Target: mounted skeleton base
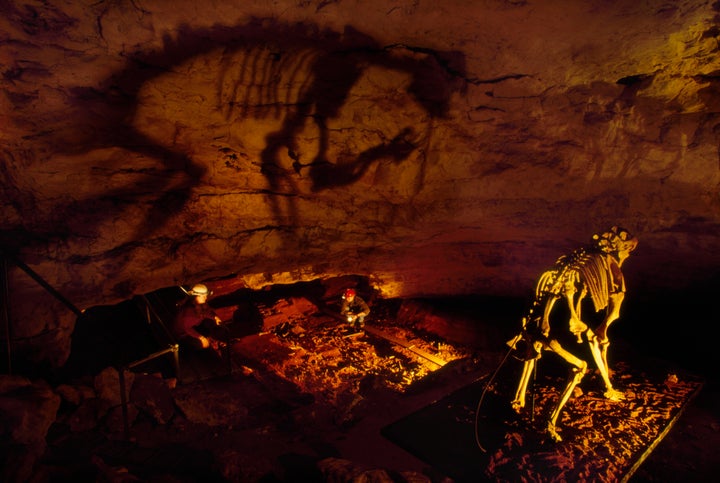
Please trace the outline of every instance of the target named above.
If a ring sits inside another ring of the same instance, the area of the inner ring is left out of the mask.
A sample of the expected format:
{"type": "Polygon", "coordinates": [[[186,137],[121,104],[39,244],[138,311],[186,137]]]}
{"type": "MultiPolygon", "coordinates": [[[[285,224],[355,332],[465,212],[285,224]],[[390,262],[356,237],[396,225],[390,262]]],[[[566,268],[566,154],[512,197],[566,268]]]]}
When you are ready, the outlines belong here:
{"type": "Polygon", "coordinates": [[[594,235],[592,244],[559,258],[554,267],[541,275],[537,284],[533,304],[522,322],[522,332],[507,343],[519,352],[524,363],[518,387],[511,405],[517,413],[525,407],[527,387],[543,351],[550,351],[558,355],[571,366],[571,377],[548,421],[547,432],[554,441],[562,440],[556,429],[557,420],[562,409],[585,374],[589,364],[561,344],[562,336],[571,333],[579,344],[587,341],[594,361],[605,385],[605,397],[614,400],[622,400],[624,395],[612,387],[607,360],[609,343],[607,332],[611,323],[618,319],[625,292],[625,286],[621,268],[624,261],[637,246],[637,239],[625,229],[614,227],[604,233],[594,235]],[[589,296],[596,312],[605,311],[601,321],[592,328],[583,319],[581,311],[583,300],[589,296]],[[550,323],[557,303],[564,300],[570,319],[560,327],[550,323]]]}

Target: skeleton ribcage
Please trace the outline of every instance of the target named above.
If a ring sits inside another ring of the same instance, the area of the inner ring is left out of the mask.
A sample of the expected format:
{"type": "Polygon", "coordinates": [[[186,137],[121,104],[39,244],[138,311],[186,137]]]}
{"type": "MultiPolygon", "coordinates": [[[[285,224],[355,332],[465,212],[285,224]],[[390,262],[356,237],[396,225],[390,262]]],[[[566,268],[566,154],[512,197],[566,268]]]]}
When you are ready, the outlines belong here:
{"type": "Polygon", "coordinates": [[[582,248],[558,259],[554,267],[541,275],[536,286],[535,299],[530,312],[529,320],[532,320],[532,313],[536,318],[542,315],[536,311],[538,307],[544,307],[549,301],[563,296],[567,290],[571,289],[578,293],[585,289],[592,299],[595,310],[599,311],[607,307],[612,281],[612,275],[605,258],[602,254],[582,248]]]}

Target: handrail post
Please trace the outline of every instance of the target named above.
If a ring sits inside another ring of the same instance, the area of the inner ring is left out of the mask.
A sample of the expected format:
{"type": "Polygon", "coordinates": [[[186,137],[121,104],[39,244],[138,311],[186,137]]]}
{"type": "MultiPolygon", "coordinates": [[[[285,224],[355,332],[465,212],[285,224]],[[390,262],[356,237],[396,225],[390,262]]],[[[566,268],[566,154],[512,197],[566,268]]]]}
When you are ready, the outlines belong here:
{"type": "Polygon", "coordinates": [[[179,344],[174,344],[170,347],[172,348],[175,373],[177,379],[181,384],[182,382],[180,372],[179,349],[179,344]]]}

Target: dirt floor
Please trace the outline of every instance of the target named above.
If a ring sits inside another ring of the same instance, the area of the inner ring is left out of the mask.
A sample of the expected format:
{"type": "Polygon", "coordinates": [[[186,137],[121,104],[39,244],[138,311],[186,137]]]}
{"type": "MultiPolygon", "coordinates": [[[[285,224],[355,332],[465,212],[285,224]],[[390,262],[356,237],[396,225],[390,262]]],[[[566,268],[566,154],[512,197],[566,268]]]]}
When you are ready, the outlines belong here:
{"type": "MultiPolygon", "coordinates": [[[[451,325],[435,311],[423,313],[423,307],[376,303],[365,331],[354,333],[332,313],[300,297],[285,297],[256,305],[265,322],[261,331],[236,338],[228,348],[183,361],[181,381],[139,370],[131,396],[129,429],[125,432],[117,407],[91,424],[77,424],[78,418],[89,418],[87,407],[66,405],[48,437],[49,446],[35,481],[236,481],[241,482],[340,481],[453,482],[443,465],[463,464],[464,451],[476,452],[475,441],[441,440],[453,421],[440,428],[420,419],[417,435],[445,448],[459,447],[459,453],[420,455],[388,437],[387,427],[440,404],[465,413],[454,421],[468,426],[479,392],[470,393],[462,404],[448,397],[470,387],[482,388],[505,355],[502,332],[487,326],[481,341],[468,332],[471,328],[454,315],[451,325]],[[152,384],[159,379],[167,394],[152,384]]],[[[650,361],[651,376],[619,357],[619,386],[631,395],[618,406],[610,406],[597,396],[597,376],[588,374],[561,417],[565,440],[559,453],[518,418],[489,454],[473,481],[656,481],[713,481],[720,466],[720,393],[717,382],[678,372],[663,363],[650,361]],[[533,461],[533,452],[545,454],[544,467],[533,461]],[[584,470],[575,471],[581,460],[584,470]]],[[[553,371],[536,390],[539,414],[549,412],[557,381],[553,371]]],[[[511,417],[491,405],[485,410],[498,412],[498,423],[511,417]]]]}

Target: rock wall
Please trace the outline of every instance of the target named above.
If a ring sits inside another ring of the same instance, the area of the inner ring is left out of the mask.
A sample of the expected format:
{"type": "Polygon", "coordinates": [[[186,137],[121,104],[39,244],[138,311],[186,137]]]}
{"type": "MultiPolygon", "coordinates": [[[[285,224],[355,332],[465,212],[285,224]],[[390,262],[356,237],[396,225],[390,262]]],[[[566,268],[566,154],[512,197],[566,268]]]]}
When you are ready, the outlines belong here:
{"type": "MultiPolygon", "coordinates": [[[[691,0],[667,4],[630,0],[596,3],[561,1],[295,1],[194,2],[189,0],[90,2],[10,0],[0,5],[0,171],[2,204],[0,244],[81,309],[176,284],[236,273],[250,287],[351,274],[368,276],[384,296],[529,293],[536,275],[563,253],[590,240],[591,235],[618,223],[636,233],[641,245],[625,268],[634,288],[651,290],[702,283],[716,275],[720,261],[718,121],[718,7],[714,2],[691,0]]],[[[73,318],[23,272],[9,268],[12,317],[22,337],[50,339],[60,361],[73,318]]]]}

